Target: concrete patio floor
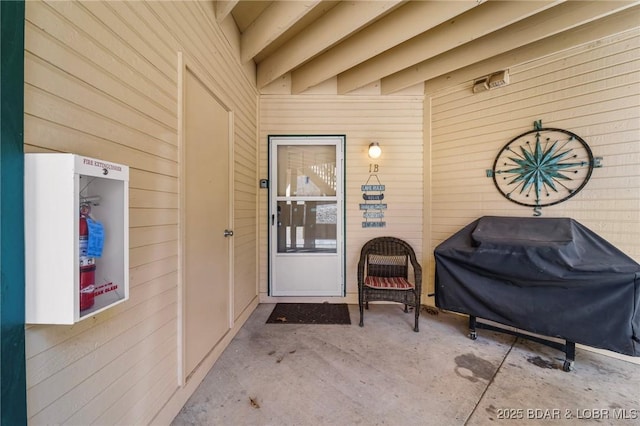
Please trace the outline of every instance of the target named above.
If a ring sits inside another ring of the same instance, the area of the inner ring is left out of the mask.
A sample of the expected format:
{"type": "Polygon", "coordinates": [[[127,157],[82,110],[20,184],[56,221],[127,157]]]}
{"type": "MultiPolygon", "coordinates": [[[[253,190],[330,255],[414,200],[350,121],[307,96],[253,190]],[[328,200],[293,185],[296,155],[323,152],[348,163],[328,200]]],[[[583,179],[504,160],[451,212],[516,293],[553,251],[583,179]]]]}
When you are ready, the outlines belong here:
{"type": "Polygon", "coordinates": [[[640,425],[640,365],[620,360],[578,348],[574,371],[562,372],[564,353],[546,346],[509,335],[483,330],[478,330],[478,339],[473,341],[467,338],[467,317],[442,312],[438,315],[421,314],[419,334],[412,331],[413,314],[404,314],[400,305],[373,305],[365,314],[365,328],[358,327],[358,306],[349,305],[352,325],[320,325],[264,324],[275,305],[262,303],[254,312],[175,419],[173,425],[420,425],[572,424],[640,425]]]}

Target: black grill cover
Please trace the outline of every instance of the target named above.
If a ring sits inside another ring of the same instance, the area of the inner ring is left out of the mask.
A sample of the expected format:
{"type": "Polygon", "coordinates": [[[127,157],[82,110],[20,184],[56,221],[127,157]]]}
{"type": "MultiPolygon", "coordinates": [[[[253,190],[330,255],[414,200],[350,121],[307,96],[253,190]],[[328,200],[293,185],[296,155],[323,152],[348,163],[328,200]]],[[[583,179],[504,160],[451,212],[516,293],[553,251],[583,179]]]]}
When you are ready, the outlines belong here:
{"type": "Polygon", "coordinates": [[[470,224],[436,247],[436,305],[443,309],[471,315],[547,336],[558,337],[569,341],[633,356],[640,356],[640,265],[593,232],[574,220],[567,218],[482,217],[470,224]]]}

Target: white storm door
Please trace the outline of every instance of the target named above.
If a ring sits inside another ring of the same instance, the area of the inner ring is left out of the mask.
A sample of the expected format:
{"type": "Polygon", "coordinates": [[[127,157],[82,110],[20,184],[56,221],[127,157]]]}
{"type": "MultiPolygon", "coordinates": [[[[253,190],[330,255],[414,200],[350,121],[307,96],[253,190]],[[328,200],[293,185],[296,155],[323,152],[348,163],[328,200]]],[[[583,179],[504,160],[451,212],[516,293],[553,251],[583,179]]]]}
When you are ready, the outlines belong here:
{"type": "Polygon", "coordinates": [[[270,296],[344,296],[344,248],[343,239],[344,231],[343,164],[344,136],[269,136],[270,164],[269,170],[270,194],[269,224],[270,260],[270,296]]]}

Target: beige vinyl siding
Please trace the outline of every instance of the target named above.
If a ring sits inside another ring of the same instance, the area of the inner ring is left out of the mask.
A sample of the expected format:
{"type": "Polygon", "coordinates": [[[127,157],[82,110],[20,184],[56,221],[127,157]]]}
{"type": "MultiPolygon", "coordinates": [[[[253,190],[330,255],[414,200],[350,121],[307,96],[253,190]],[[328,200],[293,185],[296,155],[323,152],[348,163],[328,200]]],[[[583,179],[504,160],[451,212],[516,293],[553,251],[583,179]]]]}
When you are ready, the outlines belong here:
{"type": "Polygon", "coordinates": [[[26,3],[25,42],[25,151],[30,152],[70,152],[130,165],[130,300],[73,326],[28,326],[26,330],[28,415],[31,424],[148,424],[178,390],[179,177],[178,116],[178,50],[193,58],[220,97],[229,100],[234,116],[234,225],[234,318],[238,319],[257,296],[256,167],[257,91],[228,45],[209,8],[198,2],[48,2],[30,1],[26,3]]]}
{"type": "MultiPolygon", "coordinates": [[[[534,120],[542,120],[543,127],[555,127],[567,129],[581,136],[589,145],[595,156],[603,157],[603,167],[594,169],[590,181],[576,196],[560,204],[542,208],[542,217],[571,217],[598,233],[635,260],[640,259],[640,32],[636,29],[522,64],[510,67],[510,85],[478,94],[472,94],[470,82],[445,91],[428,95],[432,110],[431,120],[431,203],[424,216],[431,218],[431,247],[435,246],[466,224],[483,215],[532,216],[533,210],[508,201],[498,192],[490,178],[485,177],[485,170],[492,168],[494,159],[502,147],[515,136],[533,129],[534,120]]],[[[432,263],[429,276],[434,276],[432,263]]]]}
{"type": "MultiPolygon", "coordinates": [[[[269,135],[346,135],[345,153],[346,231],[346,283],[348,303],[357,303],[357,283],[356,270],[360,249],[365,242],[374,237],[386,235],[399,237],[409,242],[417,252],[418,258],[422,258],[423,140],[423,96],[360,96],[304,95],[295,96],[263,95],[260,99],[260,176],[266,178],[268,174],[267,149],[269,135]],[[369,176],[369,166],[372,162],[379,164],[378,178],[386,186],[384,202],[388,204],[384,219],[387,224],[385,228],[362,228],[362,211],[358,209],[362,199],[361,185],[366,183],[369,176]],[[383,151],[382,155],[376,162],[367,157],[368,144],[373,141],[378,141],[383,151]]],[[[267,191],[263,189],[260,193],[260,287],[261,301],[267,301],[267,266],[268,262],[267,225],[268,206],[267,191]]]]}

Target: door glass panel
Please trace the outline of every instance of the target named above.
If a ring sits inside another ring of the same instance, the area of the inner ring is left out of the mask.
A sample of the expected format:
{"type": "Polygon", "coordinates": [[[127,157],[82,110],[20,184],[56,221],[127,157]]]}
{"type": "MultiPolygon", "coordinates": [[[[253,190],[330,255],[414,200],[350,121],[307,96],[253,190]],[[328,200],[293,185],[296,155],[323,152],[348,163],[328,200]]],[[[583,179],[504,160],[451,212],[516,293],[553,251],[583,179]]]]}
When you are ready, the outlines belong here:
{"type": "Polygon", "coordinates": [[[302,196],[336,196],[336,147],[332,145],[278,145],[277,159],[278,181],[277,195],[289,197],[302,196]]]}
{"type": "Polygon", "coordinates": [[[277,206],[278,223],[277,236],[277,249],[279,253],[337,253],[337,203],[333,201],[278,201],[277,206]]]}

